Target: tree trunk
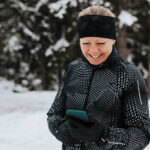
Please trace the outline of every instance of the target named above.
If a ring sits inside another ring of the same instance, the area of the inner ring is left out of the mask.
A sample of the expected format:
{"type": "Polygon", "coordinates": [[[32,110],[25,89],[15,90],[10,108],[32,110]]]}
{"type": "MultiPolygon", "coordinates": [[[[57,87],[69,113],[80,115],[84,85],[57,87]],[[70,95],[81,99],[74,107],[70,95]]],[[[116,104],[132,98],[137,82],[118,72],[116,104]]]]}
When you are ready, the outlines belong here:
{"type": "MultiPolygon", "coordinates": [[[[60,85],[63,75],[64,77],[64,71],[62,74],[62,71],[64,67],[64,65],[65,57],[63,55],[63,58],[62,56],[58,65],[58,73],[59,83],[60,85]]],[[[65,68],[66,70],[66,65],[65,68]]]]}
{"type": "Polygon", "coordinates": [[[45,51],[46,50],[42,49],[40,51],[40,59],[41,69],[41,73],[42,87],[43,90],[48,90],[48,81],[47,68],[45,60],[45,51]]]}
{"type": "Polygon", "coordinates": [[[120,29],[119,27],[118,31],[117,46],[120,56],[125,59],[128,57],[128,53],[126,39],[127,38],[126,35],[126,27],[124,24],[123,27],[120,29]]]}
{"type": "MultiPolygon", "coordinates": [[[[119,53],[119,54],[122,58],[127,59],[128,55],[127,42],[126,40],[127,36],[126,32],[127,32],[126,30],[127,26],[125,25],[123,25],[122,28],[119,28],[119,25],[117,30],[118,34],[118,35],[116,43],[119,53]]],[[[121,0],[123,1],[117,0],[118,6],[118,15],[122,12],[120,11],[126,10],[131,7],[131,0],[125,1],[127,0],[121,0]]]]}

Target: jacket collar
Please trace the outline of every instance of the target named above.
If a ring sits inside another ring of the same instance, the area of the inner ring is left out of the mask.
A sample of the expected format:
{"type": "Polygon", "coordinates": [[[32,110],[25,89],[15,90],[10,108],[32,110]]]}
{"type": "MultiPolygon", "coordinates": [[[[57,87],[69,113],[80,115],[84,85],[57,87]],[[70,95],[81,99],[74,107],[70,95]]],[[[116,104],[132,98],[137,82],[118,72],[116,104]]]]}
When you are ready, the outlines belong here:
{"type": "Polygon", "coordinates": [[[105,61],[102,63],[98,65],[94,65],[89,62],[83,54],[82,52],[82,60],[94,69],[102,68],[105,67],[115,61],[117,57],[118,58],[119,57],[119,53],[114,44],[113,47],[113,48],[111,53],[106,60],[107,61],[105,61]]]}

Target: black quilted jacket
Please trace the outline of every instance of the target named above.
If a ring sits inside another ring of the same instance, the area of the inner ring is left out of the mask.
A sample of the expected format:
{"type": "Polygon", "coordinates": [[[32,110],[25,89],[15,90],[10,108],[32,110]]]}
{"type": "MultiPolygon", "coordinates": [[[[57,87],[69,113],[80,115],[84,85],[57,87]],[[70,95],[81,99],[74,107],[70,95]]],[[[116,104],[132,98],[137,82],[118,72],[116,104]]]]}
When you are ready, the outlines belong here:
{"type": "Polygon", "coordinates": [[[48,117],[47,120],[49,129],[52,134],[59,140],[59,135],[57,129],[60,119],[65,116],[65,111],[68,109],[85,110],[91,115],[98,121],[104,124],[109,125],[109,130],[105,132],[105,136],[98,142],[89,142],[83,143],[81,140],[80,144],[70,145],[62,144],[62,149],[67,150],[142,150],[149,144],[150,138],[150,122],[148,106],[148,99],[146,91],[146,87],[145,82],[139,69],[133,64],[128,62],[120,57],[117,49],[113,46],[112,52],[109,56],[106,61],[99,65],[93,65],[88,62],[82,53],[82,57],[69,63],[66,69],[62,80],[59,86],[59,89],[52,105],[47,113],[48,117]]]}

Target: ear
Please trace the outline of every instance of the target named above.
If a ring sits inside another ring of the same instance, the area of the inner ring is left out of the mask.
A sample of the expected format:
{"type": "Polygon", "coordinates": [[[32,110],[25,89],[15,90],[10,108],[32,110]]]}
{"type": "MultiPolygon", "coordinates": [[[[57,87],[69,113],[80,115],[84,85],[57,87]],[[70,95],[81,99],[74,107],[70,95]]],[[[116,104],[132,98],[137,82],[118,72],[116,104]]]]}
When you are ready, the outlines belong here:
{"type": "Polygon", "coordinates": [[[116,41],[117,40],[112,40],[112,44],[114,45],[116,41]]]}
{"type": "Polygon", "coordinates": [[[81,38],[79,42],[80,48],[81,46],[81,38]]]}

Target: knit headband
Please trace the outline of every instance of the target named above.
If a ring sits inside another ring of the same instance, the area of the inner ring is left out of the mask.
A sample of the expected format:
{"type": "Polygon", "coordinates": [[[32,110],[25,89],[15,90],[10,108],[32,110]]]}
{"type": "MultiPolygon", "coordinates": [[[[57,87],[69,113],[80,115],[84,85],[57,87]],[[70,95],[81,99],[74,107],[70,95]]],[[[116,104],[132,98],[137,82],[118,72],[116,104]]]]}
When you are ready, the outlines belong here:
{"type": "Polygon", "coordinates": [[[114,17],[98,15],[87,15],[79,17],[78,24],[78,26],[79,38],[86,37],[101,37],[113,39],[116,39],[115,21],[115,18],[114,17]]]}

